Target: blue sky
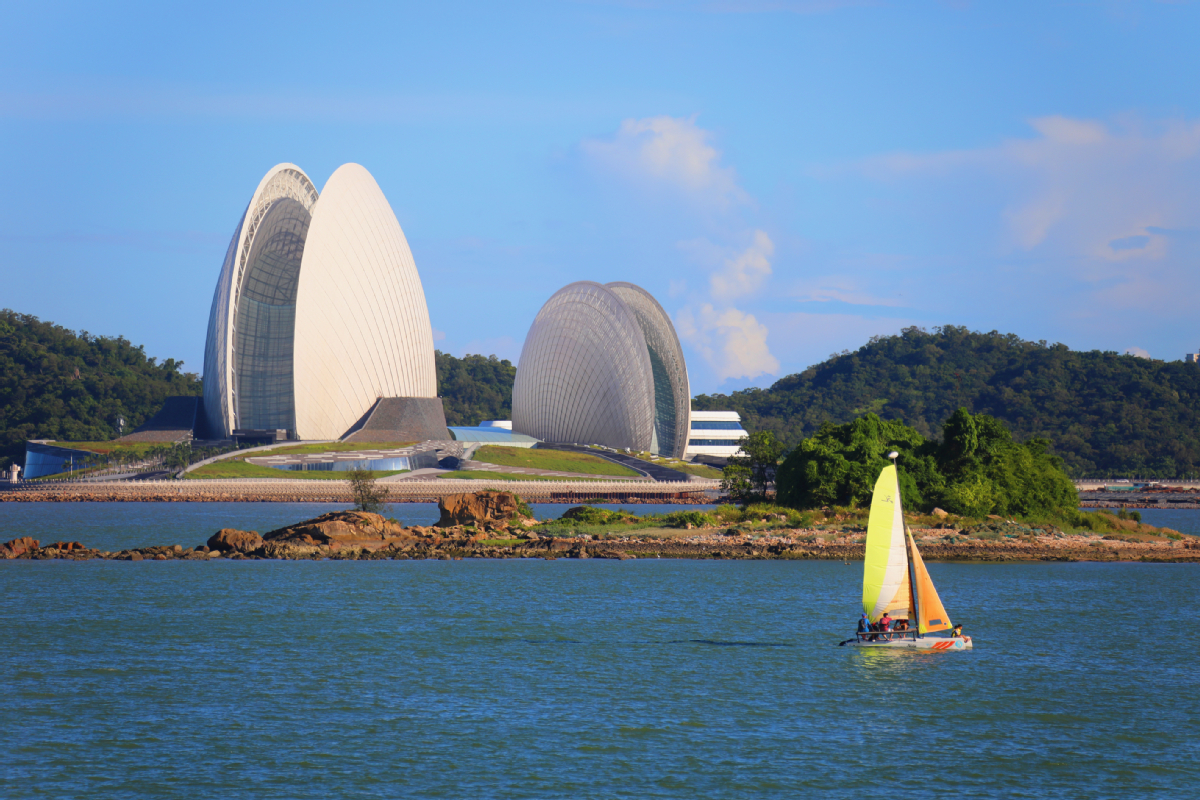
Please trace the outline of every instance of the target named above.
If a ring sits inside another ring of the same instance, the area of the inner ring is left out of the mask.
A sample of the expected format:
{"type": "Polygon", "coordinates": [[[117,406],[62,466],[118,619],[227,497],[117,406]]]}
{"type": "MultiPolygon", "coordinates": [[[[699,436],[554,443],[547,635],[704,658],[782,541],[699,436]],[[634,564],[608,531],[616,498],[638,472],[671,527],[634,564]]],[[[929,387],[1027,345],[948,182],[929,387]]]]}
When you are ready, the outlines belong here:
{"type": "Polygon", "coordinates": [[[0,305],[95,334],[120,335],[200,372],[206,323],[217,273],[238,218],[261,176],[276,162],[294,161],[320,186],[340,163],[355,161],[369,168],[393,206],[414,252],[441,350],[518,358],[527,326],[549,295],[572,280],[633,281],[652,291],[672,316],[683,341],[695,394],[767,384],[877,335],[947,323],[1171,360],[1200,348],[1194,313],[1200,250],[1200,8],[1183,2],[901,2],[648,0],[641,2],[366,4],[4,4],[6,42],[0,61],[0,305]]]}

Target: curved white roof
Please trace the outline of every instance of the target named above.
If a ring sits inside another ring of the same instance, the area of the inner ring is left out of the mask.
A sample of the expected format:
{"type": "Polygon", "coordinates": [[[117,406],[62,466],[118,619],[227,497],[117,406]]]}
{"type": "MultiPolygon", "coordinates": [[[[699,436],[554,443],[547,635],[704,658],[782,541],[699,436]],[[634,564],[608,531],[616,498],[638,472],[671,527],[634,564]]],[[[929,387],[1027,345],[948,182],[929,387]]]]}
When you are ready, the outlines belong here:
{"type": "Polygon", "coordinates": [[[358,164],[340,166],[325,184],[307,235],[297,301],[295,350],[296,436],[305,439],[337,438],[346,432],[379,397],[436,397],[436,377],[432,331],[422,285],[406,239],[392,209],[370,173],[358,164]]]}
{"type": "Polygon", "coordinates": [[[245,272],[260,224],[276,201],[285,198],[295,200],[310,212],[320,196],[309,177],[296,164],[282,163],[269,170],[259,183],[235,231],[226,255],[218,281],[211,310],[206,344],[204,368],[204,400],[205,412],[212,436],[227,437],[232,430],[248,426],[240,424],[236,399],[234,322],[236,318],[240,291],[246,277],[245,272]]]}
{"type": "Polygon", "coordinates": [[[625,282],[607,283],[608,288],[624,301],[636,317],[645,337],[653,372],[655,415],[655,434],[657,452],[681,459],[686,450],[690,424],[690,388],[683,351],[670,318],[654,297],[640,286],[625,282]]]}
{"type": "Polygon", "coordinates": [[[648,450],[654,446],[654,411],[653,370],[643,331],[633,311],[611,289],[594,282],[584,281],[570,284],[554,294],[537,314],[524,343],[513,390],[513,430],[545,441],[588,444],[648,450]]]}
{"type": "Polygon", "coordinates": [[[205,410],[212,435],[224,437],[239,428],[286,427],[299,439],[339,438],[368,411],[379,397],[437,397],[432,334],[421,281],[400,225],[373,177],[359,164],[345,164],[332,175],[320,195],[306,174],[293,164],[281,164],[271,169],[258,185],[230,243],[214,295],[205,350],[204,385],[205,410]]]}

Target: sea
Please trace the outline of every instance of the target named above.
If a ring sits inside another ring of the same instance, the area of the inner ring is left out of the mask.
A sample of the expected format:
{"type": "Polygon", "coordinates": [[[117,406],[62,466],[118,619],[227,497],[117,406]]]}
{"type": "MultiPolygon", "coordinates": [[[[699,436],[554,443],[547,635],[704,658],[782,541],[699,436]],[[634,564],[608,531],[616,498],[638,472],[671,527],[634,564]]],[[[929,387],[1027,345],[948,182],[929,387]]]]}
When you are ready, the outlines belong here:
{"type": "MultiPolygon", "coordinates": [[[[393,798],[1192,797],[1200,784],[1200,677],[1197,638],[1188,631],[1200,587],[1200,564],[928,563],[945,605],[977,645],[962,653],[885,653],[842,647],[860,611],[861,562],[467,559],[460,561],[0,562],[0,600],[6,616],[0,640],[0,798],[393,798]]],[[[42,504],[0,503],[1,536],[75,540],[106,549],[162,544],[197,545],[220,527],[267,530],[339,507],[325,504],[42,504]]],[[[1200,534],[1200,511],[1148,511],[1144,521],[1200,534]]],[[[413,524],[434,522],[434,506],[393,505],[390,514],[413,524]]],[[[536,508],[550,518],[566,507],[536,508]]]]}

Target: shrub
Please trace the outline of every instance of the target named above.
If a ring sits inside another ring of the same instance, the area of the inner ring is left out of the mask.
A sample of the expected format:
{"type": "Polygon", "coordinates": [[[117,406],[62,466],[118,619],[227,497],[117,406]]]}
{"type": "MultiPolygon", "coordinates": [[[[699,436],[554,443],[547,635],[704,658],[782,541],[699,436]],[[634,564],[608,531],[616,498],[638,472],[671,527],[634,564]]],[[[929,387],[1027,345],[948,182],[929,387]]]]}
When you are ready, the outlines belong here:
{"type": "Polygon", "coordinates": [[[742,520],[742,512],[737,506],[730,504],[721,504],[712,513],[716,519],[723,523],[735,523],[742,520]]]}
{"type": "Polygon", "coordinates": [[[680,511],[666,514],[663,519],[669,526],[679,528],[686,528],[689,524],[693,527],[712,527],[718,524],[716,518],[712,515],[704,512],[694,511],[680,511]]]}
{"type": "Polygon", "coordinates": [[[622,509],[616,511],[597,508],[590,506],[580,506],[569,509],[563,513],[561,519],[592,525],[609,525],[627,523],[637,521],[637,516],[622,509]]]}

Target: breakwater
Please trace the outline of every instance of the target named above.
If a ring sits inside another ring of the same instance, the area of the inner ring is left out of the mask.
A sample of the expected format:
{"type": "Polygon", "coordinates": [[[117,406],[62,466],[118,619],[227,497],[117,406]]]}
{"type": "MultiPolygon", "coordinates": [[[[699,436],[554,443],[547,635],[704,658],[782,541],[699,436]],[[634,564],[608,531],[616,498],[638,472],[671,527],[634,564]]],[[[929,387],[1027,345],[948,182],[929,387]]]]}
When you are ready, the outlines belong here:
{"type": "MultiPolygon", "coordinates": [[[[183,480],[43,483],[27,482],[0,489],[0,502],[354,502],[349,481],[331,480],[241,479],[237,480],[183,480]]],[[[434,503],[449,495],[492,489],[513,492],[529,502],[578,503],[594,499],[608,502],[634,504],[641,503],[696,504],[713,502],[720,493],[714,482],[570,481],[456,480],[401,481],[380,481],[375,485],[385,492],[384,503],[434,503]]]]}

